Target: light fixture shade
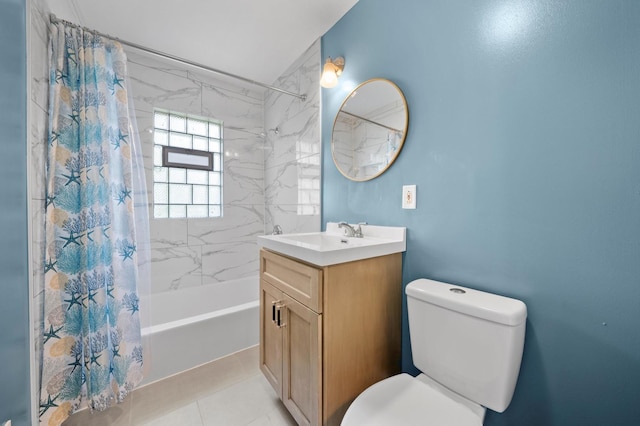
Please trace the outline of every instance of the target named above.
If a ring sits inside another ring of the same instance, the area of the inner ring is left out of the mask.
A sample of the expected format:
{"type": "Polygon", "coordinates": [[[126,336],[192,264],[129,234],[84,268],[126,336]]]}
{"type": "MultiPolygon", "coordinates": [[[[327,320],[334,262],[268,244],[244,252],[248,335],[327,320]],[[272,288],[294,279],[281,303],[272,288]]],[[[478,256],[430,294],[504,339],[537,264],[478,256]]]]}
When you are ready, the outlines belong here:
{"type": "Polygon", "coordinates": [[[334,66],[330,63],[326,63],[324,66],[323,71],[320,82],[320,85],[325,88],[332,88],[337,85],[338,79],[334,66]]]}
{"type": "Polygon", "coordinates": [[[323,71],[320,82],[320,85],[325,88],[332,88],[336,86],[338,82],[338,76],[341,74],[344,67],[344,59],[341,57],[337,58],[333,62],[329,56],[323,68],[323,71]]]}

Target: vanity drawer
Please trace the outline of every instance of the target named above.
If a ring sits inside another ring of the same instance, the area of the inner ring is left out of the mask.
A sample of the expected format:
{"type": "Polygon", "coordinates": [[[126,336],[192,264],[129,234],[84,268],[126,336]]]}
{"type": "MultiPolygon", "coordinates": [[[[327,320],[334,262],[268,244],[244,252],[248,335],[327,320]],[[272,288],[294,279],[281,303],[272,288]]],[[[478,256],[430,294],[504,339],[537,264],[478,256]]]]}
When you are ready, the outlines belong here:
{"type": "Polygon", "coordinates": [[[260,274],[261,278],[298,301],[309,308],[318,313],[322,313],[322,281],[323,273],[322,269],[316,268],[266,250],[262,249],[261,254],[260,274]]]}

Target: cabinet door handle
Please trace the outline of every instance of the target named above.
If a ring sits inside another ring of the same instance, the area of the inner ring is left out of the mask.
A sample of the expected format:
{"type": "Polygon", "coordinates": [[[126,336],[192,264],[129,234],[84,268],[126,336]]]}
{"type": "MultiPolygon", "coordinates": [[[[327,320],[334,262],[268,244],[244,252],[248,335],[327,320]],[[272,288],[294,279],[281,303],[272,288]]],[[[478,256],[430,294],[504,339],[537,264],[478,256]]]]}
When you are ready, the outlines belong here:
{"type": "Polygon", "coordinates": [[[278,324],[276,316],[276,311],[279,319],[279,310],[282,305],[281,306],[282,301],[280,300],[274,300],[276,301],[272,301],[272,322],[276,324],[278,324]]]}
{"type": "Polygon", "coordinates": [[[286,323],[282,322],[281,315],[281,309],[285,307],[285,305],[283,304],[279,304],[277,307],[277,319],[276,324],[278,328],[282,328],[282,327],[286,326],[286,323]]]}

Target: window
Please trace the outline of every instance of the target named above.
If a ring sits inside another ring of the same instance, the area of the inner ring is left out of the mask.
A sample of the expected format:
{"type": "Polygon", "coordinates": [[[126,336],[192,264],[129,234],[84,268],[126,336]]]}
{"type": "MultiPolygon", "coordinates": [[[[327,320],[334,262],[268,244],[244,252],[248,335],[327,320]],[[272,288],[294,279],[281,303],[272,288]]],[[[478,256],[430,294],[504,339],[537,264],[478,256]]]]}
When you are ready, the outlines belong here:
{"type": "Polygon", "coordinates": [[[156,110],[154,114],[154,218],[201,218],[222,216],[222,157],[223,147],[221,123],[199,117],[156,110]]]}

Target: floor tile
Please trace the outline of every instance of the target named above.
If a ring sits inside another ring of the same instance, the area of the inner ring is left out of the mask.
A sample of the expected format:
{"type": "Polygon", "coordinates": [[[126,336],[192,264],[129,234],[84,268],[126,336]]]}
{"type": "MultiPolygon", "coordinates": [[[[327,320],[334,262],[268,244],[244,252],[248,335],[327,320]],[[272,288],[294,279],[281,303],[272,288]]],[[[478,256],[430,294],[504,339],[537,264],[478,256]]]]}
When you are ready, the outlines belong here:
{"type": "Polygon", "coordinates": [[[133,394],[133,399],[131,409],[131,426],[143,424],[162,417],[171,413],[193,402],[193,398],[188,389],[184,387],[180,379],[179,375],[172,377],[136,390],[133,394]]]}
{"type": "Polygon", "coordinates": [[[262,375],[258,375],[198,401],[199,406],[204,426],[234,425],[245,426],[272,413],[280,402],[270,385],[262,375]]]}
{"type": "Polygon", "coordinates": [[[140,426],[174,426],[178,425],[183,426],[202,426],[202,422],[199,410],[196,401],[186,406],[180,408],[174,411],[156,418],[150,421],[140,424],[140,426]]]}
{"type": "Polygon", "coordinates": [[[248,424],[247,426],[297,426],[297,424],[290,414],[282,404],[280,401],[275,401],[277,402],[276,407],[272,411],[265,415],[248,424]]]}

